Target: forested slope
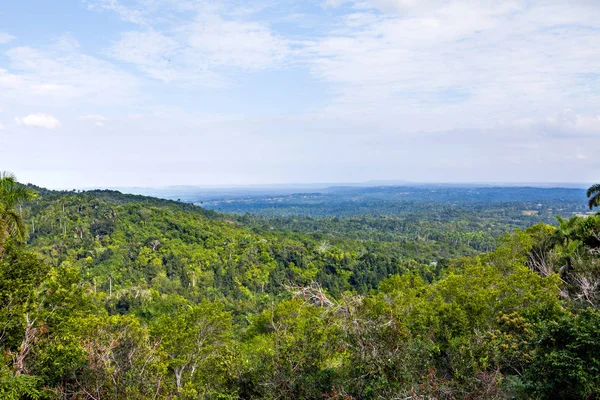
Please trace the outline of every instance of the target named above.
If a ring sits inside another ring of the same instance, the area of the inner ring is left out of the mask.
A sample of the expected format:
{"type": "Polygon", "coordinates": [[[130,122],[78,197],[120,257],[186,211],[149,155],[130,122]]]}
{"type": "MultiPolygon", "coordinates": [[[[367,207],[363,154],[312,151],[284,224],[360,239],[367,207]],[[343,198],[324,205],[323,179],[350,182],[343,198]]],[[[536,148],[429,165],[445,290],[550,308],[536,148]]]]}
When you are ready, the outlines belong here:
{"type": "Polygon", "coordinates": [[[406,398],[419,399],[600,398],[600,322],[598,285],[600,281],[600,217],[560,219],[557,227],[539,224],[503,235],[488,252],[449,250],[447,242],[426,240],[416,245],[409,240],[400,241],[278,231],[248,218],[232,218],[183,203],[103,191],[76,193],[35,190],[39,196],[20,205],[13,193],[22,186],[0,179],[0,285],[0,345],[6,357],[0,367],[0,398],[123,399],[169,398],[190,399],[355,399],[406,398]],[[12,222],[22,220],[28,228],[26,244],[10,229],[12,222]],[[436,257],[436,245],[445,255],[436,257]]]}
{"type": "Polygon", "coordinates": [[[379,281],[400,270],[419,269],[425,274],[435,273],[435,268],[430,263],[435,262],[438,245],[432,244],[427,256],[416,250],[414,243],[393,243],[312,236],[305,234],[284,233],[268,229],[249,229],[240,221],[189,204],[103,191],[80,193],[47,193],[24,207],[30,227],[29,244],[45,256],[49,263],[58,267],[65,262],[80,268],[86,278],[103,291],[107,291],[111,282],[114,290],[137,285],[142,282],[164,292],[204,296],[219,296],[246,301],[255,293],[278,293],[285,284],[307,284],[315,280],[322,282],[329,291],[338,294],[347,290],[364,292],[377,286],[379,281]]]}

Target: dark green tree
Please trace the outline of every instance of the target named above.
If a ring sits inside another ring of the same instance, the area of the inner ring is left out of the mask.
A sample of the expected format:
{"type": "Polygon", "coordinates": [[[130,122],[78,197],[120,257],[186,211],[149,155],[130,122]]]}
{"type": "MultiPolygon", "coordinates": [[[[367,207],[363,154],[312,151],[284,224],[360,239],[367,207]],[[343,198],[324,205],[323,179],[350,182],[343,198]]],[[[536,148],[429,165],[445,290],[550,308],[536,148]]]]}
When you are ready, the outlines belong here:
{"type": "Polygon", "coordinates": [[[588,203],[589,208],[592,209],[595,207],[600,206],[600,184],[593,184],[587,191],[587,197],[589,198],[588,203]]]}

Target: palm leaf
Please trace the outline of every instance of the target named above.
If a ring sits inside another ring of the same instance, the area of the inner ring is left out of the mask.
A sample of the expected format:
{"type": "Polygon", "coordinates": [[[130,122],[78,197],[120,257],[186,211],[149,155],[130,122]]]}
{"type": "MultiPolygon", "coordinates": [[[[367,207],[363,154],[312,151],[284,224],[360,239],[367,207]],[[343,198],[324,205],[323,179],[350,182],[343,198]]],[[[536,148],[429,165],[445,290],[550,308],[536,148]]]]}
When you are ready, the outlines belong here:
{"type": "Polygon", "coordinates": [[[34,198],[35,194],[31,189],[18,183],[14,175],[7,172],[0,172],[0,233],[1,239],[5,239],[6,235],[13,237],[20,241],[26,240],[26,228],[21,214],[16,212],[15,208],[20,204],[34,198]]]}
{"type": "Polygon", "coordinates": [[[0,221],[1,219],[8,235],[15,238],[20,241],[24,241],[26,237],[27,231],[26,227],[20,214],[14,210],[10,209],[5,209],[0,212],[0,221]]]}
{"type": "Polygon", "coordinates": [[[593,195],[593,194],[600,193],[600,184],[593,184],[587,191],[587,192],[586,196],[589,197],[593,195]]]}
{"type": "Polygon", "coordinates": [[[0,171],[0,180],[5,179],[10,179],[14,181],[16,181],[16,177],[14,174],[7,171],[0,171]]]}
{"type": "Polygon", "coordinates": [[[6,172],[0,172],[0,204],[6,208],[14,208],[19,204],[33,199],[36,195],[29,188],[18,183],[14,175],[6,172]]]}
{"type": "Polygon", "coordinates": [[[589,199],[588,204],[590,209],[592,209],[597,206],[600,206],[600,191],[596,193],[589,199]]]}

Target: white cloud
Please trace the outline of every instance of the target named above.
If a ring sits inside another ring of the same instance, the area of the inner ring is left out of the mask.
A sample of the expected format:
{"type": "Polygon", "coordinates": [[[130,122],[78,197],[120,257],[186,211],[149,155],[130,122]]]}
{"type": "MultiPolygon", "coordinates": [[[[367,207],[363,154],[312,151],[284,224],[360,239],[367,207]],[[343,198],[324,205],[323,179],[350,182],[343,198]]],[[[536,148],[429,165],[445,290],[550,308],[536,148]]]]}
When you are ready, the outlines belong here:
{"type": "Polygon", "coordinates": [[[0,130],[4,129],[4,125],[0,122],[0,130]]]}
{"type": "Polygon", "coordinates": [[[101,115],[97,114],[89,114],[85,115],[79,116],[75,119],[79,120],[86,121],[102,122],[107,120],[107,118],[101,115]]]}
{"type": "Polygon", "coordinates": [[[315,76],[335,90],[335,102],[328,111],[344,115],[356,115],[377,120],[404,119],[406,130],[438,130],[441,124],[448,129],[489,127],[501,119],[515,120],[539,113],[536,118],[567,105],[592,113],[591,106],[600,102],[600,53],[591,50],[600,42],[600,20],[596,17],[599,5],[590,3],[575,7],[565,2],[518,1],[498,2],[461,1],[406,2],[402,1],[373,1],[368,4],[385,10],[384,3],[406,9],[403,13],[370,11],[368,6],[358,15],[355,9],[366,2],[355,2],[349,13],[351,25],[346,18],[325,36],[314,40],[307,50],[306,62],[315,76]]]}
{"type": "MultiPolygon", "coordinates": [[[[483,6],[493,3],[478,2],[459,0],[325,0],[322,5],[326,8],[332,8],[339,7],[344,5],[351,4],[353,9],[366,10],[374,9],[389,13],[395,12],[410,13],[430,13],[434,10],[437,10],[444,7],[458,5],[467,3],[472,6],[483,6]]],[[[505,0],[503,6],[513,7],[522,2],[518,0],[505,0]]]]}
{"type": "Polygon", "coordinates": [[[125,6],[117,0],[97,0],[95,1],[88,1],[88,6],[91,10],[102,11],[112,11],[118,14],[120,18],[128,22],[135,24],[143,25],[147,23],[147,20],[142,9],[137,9],[125,6]]]}
{"type": "Polygon", "coordinates": [[[277,36],[264,24],[256,22],[225,20],[215,15],[199,15],[195,21],[181,30],[187,43],[193,52],[197,52],[204,55],[210,64],[216,65],[236,67],[244,69],[263,69],[277,64],[283,59],[288,51],[287,44],[284,39],[277,36]]]}
{"type": "Polygon", "coordinates": [[[258,71],[273,67],[279,66],[290,52],[289,44],[285,37],[274,32],[267,23],[251,18],[262,7],[250,7],[230,4],[226,2],[214,2],[174,1],[152,2],[136,8],[128,7],[126,12],[122,11],[124,6],[115,0],[101,0],[91,4],[93,9],[113,10],[124,20],[134,23],[144,29],[122,33],[121,38],[110,47],[108,54],[118,60],[136,65],[147,76],[168,83],[178,82],[203,86],[221,86],[238,76],[229,69],[234,68],[243,71],[258,71]],[[174,13],[173,10],[185,10],[183,14],[174,13]],[[133,12],[136,16],[133,20],[130,16],[133,12]]]}
{"type": "Polygon", "coordinates": [[[208,70],[206,64],[196,64],[186,55],[187,51],[175,40],[155,31],[150,30],[129,32],[122,34],[121,39],[112,45],[108,54],[118,60],[133,64],[142,72],[148,76],[166,83],[177,82],[191,82],[210,86],[217,81],[215,74],[208,70]]]}
{"type": "Polygon", "coordinates": [[[0,98],[0,106],[17,105],[52,105],[57,106],[69,104],[73,102],[110,105],[130,103],[137,93],[138,85],[136,78],[105,61],[82,53],[77,42],[67,37],[56,39],[47,49],[40,49],[24,46],[11,48],[5,53],[8,58],[10,69],[0,69],[0,90],[3,94],[0,98]]]}
{"type": "Polygon", "coordinates": [[[13,74],[4,69],[0,69],[0,88],[3,88],[3,90],[18,89],[22,87],[23,83],[23,78],[15,74],[13,74]]]}
{"type": "Polygon", "coordinates": [[[109,49],[109,54],[118,60],[135,64],[143,72],[151,77],[168,83],[177,81],[210,86],[221,85],[228,79],[220,69],[233,67],[245,70],[259,70],[278,65],[284,58],[288,50],[285,40],[273,35],[266,26],[254,22],[228,21],[216,16],[202,16],[192,23],[178,27],[175,31],[163,33],[154,30],[127,32],[109,49]]]}
{"type": "Polygon", "coordinates": [[[53,116],[48,114],[40,113],[28,115],[22,118],[15,117],[16,123],[31,127],[35,127],[49,129],[53,129],[57,128],[61,126],[60,121],[53,116]]]}
{"type": "Polygon", "coordinates": [[[104,122],[107,121],[107,118],[101,115],[97,114],[90,114],[86,115],[79,116],[75,119],[82,121],[89,121],[93,122],[96,126],[100,127],[104,127],[104,122]]]}
{"type": "Polygon", "coordinates": [[[4,44],[9,42],[13,40],[15,37],[5,32],[0,31],[0,44],[4,44]]]}
{"type": "Polygon", "coordinates": [[[559,138],[574,138],[590,136],[600,138],[600,115],[582,115],[577,113],[571,109],[566,109],[556,115],[541,119],[524,119],[516,121],[516,126],[538,132],[545,136],[559,138]]]}
{"type": "Polygon", "coordinates": [[[50,47],[56,52],[65,53],[71,53],[79,51],[81,46],[78,40],[70,34],[67,34],[54,38],[50,47]]]}

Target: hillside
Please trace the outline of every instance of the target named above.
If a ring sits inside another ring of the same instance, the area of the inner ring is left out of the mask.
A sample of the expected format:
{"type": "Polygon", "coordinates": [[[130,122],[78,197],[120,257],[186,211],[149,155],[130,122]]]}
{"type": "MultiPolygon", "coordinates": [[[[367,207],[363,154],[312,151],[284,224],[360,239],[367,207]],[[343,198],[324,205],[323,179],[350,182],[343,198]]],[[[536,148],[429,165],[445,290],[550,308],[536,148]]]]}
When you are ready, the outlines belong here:
{"type": "Polygon", "coordinates": [[[29,229],[26,245],[9,235],[0,250],[0,322],[4,328],[0,341],[6,359],[0,367],[0,393],[4,398],[141,399],[151,398],[206,399],[373,399],[398,397],[420,399],[596,398],[600,393],[600,321],[598,283],[600,279],[600,216],[560,218],[557,227],[520,217],[513,225],[483,208],[447,209],[443,219],[433,217],[440,209],[409,215],[330,218],[292,217],[288,220],[218,214],[190,204],[108,191],[57,192],[29,186],[40,195],[17,209],[29,229]]]}
{"type": "Polygon", "coordinates": [[[249,220],[244,227],[242,221],[185,203],[107,191],[93,191],[81,193],[42,192],[41,197],[24,208],[30,225],[29,245],[45,256],[50,265],[59,266],[65,262],[80,267],[85,278],[96,285],[96,289],[106,291],[111,281],[115,290],[144,282],[147,286],[161,281],[167,286],[160,290],[188,295],[207,296],[207,289],[214,296],[222,295],[240,300],[249,298],[244,293],[263,292],[277,294],[285,284],[307,284],[314,280],[322,282],[328,290],[338,294],[345,290],[356,290],[363,292],[377,286],[378,282],[405,266],[419,264],[410,256],[419,256],[424,268],[436,260],[433,255],[442,245],[433,242],[429,243],[429,256],[416,250],[414,244],[384,243],[278,232],[271,229],[250,229],[249,220]],[[378,263],[376,271],[366,267],[376,259],[378,263]]]}

